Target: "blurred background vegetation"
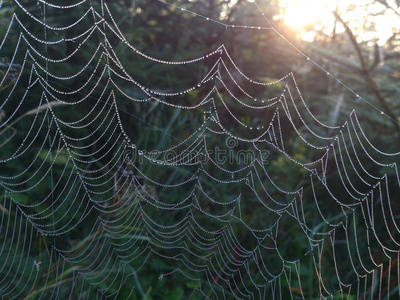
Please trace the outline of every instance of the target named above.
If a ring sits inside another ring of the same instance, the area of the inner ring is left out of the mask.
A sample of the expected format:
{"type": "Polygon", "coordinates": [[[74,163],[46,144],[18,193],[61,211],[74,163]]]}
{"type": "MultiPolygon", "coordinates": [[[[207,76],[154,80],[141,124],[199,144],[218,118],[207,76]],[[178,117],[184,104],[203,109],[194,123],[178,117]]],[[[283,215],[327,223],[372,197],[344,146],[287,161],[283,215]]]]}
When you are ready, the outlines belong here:
{"type": "MultiPolygon", "coordinates": [[[[358,117],[370,140],[386,152],[397,152],[400,147],[400,127],[359,98],[294,49],[295,46],[366,100],[400,123],[400,1],[380,0],[358,1],[347,0],[329,1],[264,0],[256,2],[273,25],[294,47],[272,30],[226,27],[188,12],[192,11],[225,24],[239,24],[265,27],[269,26],[252,0],[173,0],[168,3],[187,9],[184,11],[156,0],[123,0],[106,2],[116,21],[128,41],[140,51],[158,59],[181,61],[198,57],[216,49],[223,43],[238,67],[249,77],[262,82],[273,82],[293,72],[300,90],[310,110],[322,122],[331,126],[344,124],[353,109],[357,110],[358,117]]],[[[49,249],[77,249],[88,236],[95,240],[96,236],[91,230],[96,220],[104,215],[93,211],[84,222],[61,237],[33,234],[30,250],[15,248],[6,235],[0,235],[3,251],[0,261],[8,267],[1,271],[0,280],[6,278],[4,286],[15,286],[15,293],[30,287],[18,298],[52,298],[55,286],[60,299],[97,298],[97,290],[105,291],[103,296],[111,296],[120,287],[119,299],[203,299],[204,295],[193,293],[206,279],[190,280],[177,273],[167,277],[161,276],[174,270],[176,262],[151,254],[146,265],[142,269],[143,260],[136,260],[129,265],[130,271],[140,269],[134,279],[120,282],[107,276],[102,280],[87,278],[82,287],[83,293],[70,292],[76,268],[92,267],[89,262],[61,262],[55,257],[51,257],[49,249]],[[17,282],[9,271],[16,267],[16,261],[9,261],[6,253],[16,254],[31,269],[36,270],[35,262],[41,261],[39,280],[34,275],[17,282]]],[[[118,99],[121,121],[128,135],[140,149],[164,149],[177,143],[166,135],[175,136],[182,140],[201,124],[204,112],[187,113],[162,106],[158,103],[138,103],[118,99]]],[[[209,72],[213,64],[210,59],[202,63],[172,67],[147,60],[129,49],[117,36],[110,34],[107,38],[123,66],[138,83],[166,93],[182,90],[195,85],[209,72]]],[[[24,93],[29,80],[30,68],[25,66],[23,76],[9,103],[0,112],[0,125],[18,108],[14,121],[0,131],[0,160],[9,157],[19,145],[28,131],[41,97],[42,89],[32,89],[28,99],[19,108],[18,101],[24,93]]],[[[12,63],[11,71],[0,89],[0,102],[5,101],[16,81],[24,60],[24,51],[19,51],[13,64],[12,59],[22,27],[15,26],[0,53],[0,80],[12,63]]],[[[310,194],[309,173],[298,169],[272,150],[267,170],[284,189],[293,190],[306,185],[305,193],[310,194]]],[[[22,160],[4,165],[0,171],[1,176],[11,176],[25,170],[41,148],[40,159],[53,170],[54,176],[62,176],[68,157],[66,152],[59,154],[53,165],[47,155],[47,146],[38,145],[29,150],[22,160]]],[[[320,298],[312,255],[301,260],[302,287],[294,285],[290,287],[293,297],[301,298],[300,287],[306,291],[305,299],[320,298]]],[[[43,30],[12,1],[5,1],[0,11],[0,38],[4,37],[13,14],[17,13],[28,30],[38,37],[43,37],[43,30]]],[[[284,242],[280,247],[287,259],[300,257],[306,250],[308,241],[289,237],[295,222],[281,222],[279,233],[284,242]]],[[[62,68],[66,76],[82,68],[94,53],[102,36],[96,33],[62,68]]],[[[304,148],[289,123],[283,121],[282,128],[289,151],[300,160],[314,159],[318,153],[304,148]]],[[[6,198],[0,213],[13,221],[17,229],[29,237],[33,232],[23,215],[8,202],[4,186],[0,186],[0,194],[6,198]]],[[[90,3],[74,8],[74,14],[58,10],[56,16],[49,7],[46,21],[54,27],[61,27],[78,20],[89,7],[90,3]]],[[[26,193],[13,195],[13,199],[19,204],[33,204],[51,191],[52,185],[50,177],[26,193]]],[[[142,167],[157,182],[172,182],[177,178],[188,178],[191,170],[173,168],[163,172],[150,164],[142,167]]],[[[54,110],[60,119],[69,120],[86,115],[101,93],[100,88],[92,93],[86,111],[54,104],[54,110]]],[[[258,99],[271,98],[281,91],[284,86],[256,87],[237,76],[236,81],[258,99]]],[[[242,218],[254,228],[262,228],[266,218],[257,216],[252,202],[248,202],[242,210],[242,218]]],[[[175,193],[148,183],[148,189],[160,199],[183,198],[186,191],[174,189],[175,193]]],[[[74,37],[93,24],[93,19],[87,18],[80,25],[56,33],[58,39],[74,37]]],[[[47,49],[49,57],[62,57],[74,53],[76,45],[69,43],[47,49]]],[[[257,124],[273,116],[273,110],[261,113],[243,112],[242,121],[257,124]]],[[[205,87],[178,98],[180,103],[191,104],[205,97],[208,91],[205,87]]],[[[166,226],[180,218],[179,213],[161,212],[149,209],[149,215],[161,218],[166,226]]],[[[25,0],[19,2],[33,15],[41,16],[43,3],[25,0]]],[[[207,182],[207,187],[211,195],[230,195],[235,193],[224,186],[207,182]]],[[[130,83],[114,78],[130,97],[142,97],[141,91],[130,83]]],[[[89,65],[88,74],[95,73],[94,77],[82,91],[82,95],[88,94],[96,80],[104,80],[95,65],[89,65]]],[[[243,230],[233,224],[242,245],[252,247],[253,239],[243,230]]],[[[396,221],[400,215],[399,195],[394,187],[391,193],[396,221]]],[[[226,110],[219,115],[222,122],[233,132],[237,131],[226,110]]],[[[104,266],[109,272],[118,272],[118,253],[107,253],[116,264],[104,266]]],[[[399,290],[395,279],[381,297],[388,299],[399,290]]],[[[139,225],[129,233],[139,241],[150,239],[149,235],[143,235],[139,225]]],[[[305,210],[311,228],[319,227],[319,221],[313,219],[311,208],[309,216],[306,205],[305,210]]],[[[65,197],[65,204],[57,212],[60,216],[68,213],[68,205],[74,201],[65,197]]],[[[82,85],[78,76],[62,88],[73,88],[82,85]]],[[[31,214],[38,213],[51,203],[24,210],[31,214]]],[[[79,222],[86,210],[82,209],[72,217],[72,224],[79,222]]],[[[223,144],[217,136],[210,136],[208,144],[213,145],[223,144]]],[[[231,102],[231,111],[241,114],[242,107],[231,102]]],[[[327,175],[334,182],[339,180],[336,172],[331,169],[327,175]]],[[[363,160],[368,170],[376,168],[364,155],[363,160]]],[[[204,216],[204,226],[212,231],[214,225],[204,216]]],[[[110,231],[108,244],[115,238],[126,239],[110,231]]],[[[35,168],[25,171],[24,178],[33,177],[35,168]]],[[[107,156],[95,163],[97,168],[109,160],[107,156]]],[[[356,291],[348,291],[347,299],[356,299],[356,291]]],[[[304,126],[301,120],[296,120],[296,126],[302,132],[304,126]]],[[[91,127],[81,128],[82,136],[90,133],[91,127]]],[[[101,11],[99,1],[91,1],[97,11],[101,11]]],[[[396,181],[396,173],[392,170],[388,179],[396,181]]],[[[37,118],[48,118],[44,108],[37,118]]],[[[100,142],[89,149],[93,152],[102,146],[100,142]]],[[[94,254],[105,250],[94,245],[94,254]]],[[[226,299],[233,299],[232,292],[226,291],[226,299]]],[[[98,268],[91,270],[97,276],[102,276],[98,268]]],[[[211,203],[204,210],[215,212],[211,203]]],[[[57,67],[49,64],[49,72],[55,71],[57,67]]],[[[232,91],[239,92],[232,83],[229,87],[232,91]]],[[[44,65],[44,61],[36,55],[36,59],[44,65]]],[[[378,299],[371,289],[371,298],[378,299]]],[[[349,282],[356,280],[349,274],[349,282]]],[[[78,184],[70,189],[81,189],[78,184]]],[[[332,264],[328,272],[335,271],[332,264]]],[[[284,292],[283,300],[290,296],[284,292]]],[[[28,46],[21,42],[21,48],[28,46]]]]}

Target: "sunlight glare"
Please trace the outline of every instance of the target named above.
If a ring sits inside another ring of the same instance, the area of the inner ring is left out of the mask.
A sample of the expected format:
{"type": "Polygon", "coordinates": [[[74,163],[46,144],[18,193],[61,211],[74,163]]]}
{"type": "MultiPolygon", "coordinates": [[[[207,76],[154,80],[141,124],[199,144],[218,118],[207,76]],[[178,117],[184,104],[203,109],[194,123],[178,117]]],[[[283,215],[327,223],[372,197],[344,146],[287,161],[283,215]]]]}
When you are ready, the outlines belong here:
{"type": "Polygon", "coordinates": [[[295,1],[283,1],[284,4],[286,2],[286,13],[284,19],[285,23],[289,26],[295,29],[301,29],[311,24],[315,23],[319,23],[322,21],[326,22],[331,21],[333,22],[333,17],[329,9],[323,2],[324,1],[318,0],[295,1]]]}
{"type": "MultiPolygon", "coordinates": [[[[393,28],[400,29],[400,19],[392,11],[388,10],[384,13],[380,15],[376,13],[381,12],[383,8],[382,4],[376,3],[368,5],[368,9],[363,8],[363,4],[366,8],[370,0],[342,0],[338,1],[332,0],[280,0],[280,6],[284,9],[284,13],[276,16],[276,19],[283,19],[284,23],[299,33],[303,40],[312,41],[315,36],[315,31],[322,31],[326,34],[330,34],[333,30],[335,19],[332,12],[336,10],[338,4],[338,10],[345,20],[355,20],[350,25],[353,31],[359,39],[364,41],[377,40],[379,44],[383,44],[387,39],[391,37],[393,28]],[[366,16],[376,24],[376,31],[365,32],[362,27],[362,22],[366,16]],[[359,8],[349,10],[350,5],[355,5],[359,8]]],[[[340,32],[344,31],[343,25],[337,24],[336,30],[340,32]]]]}

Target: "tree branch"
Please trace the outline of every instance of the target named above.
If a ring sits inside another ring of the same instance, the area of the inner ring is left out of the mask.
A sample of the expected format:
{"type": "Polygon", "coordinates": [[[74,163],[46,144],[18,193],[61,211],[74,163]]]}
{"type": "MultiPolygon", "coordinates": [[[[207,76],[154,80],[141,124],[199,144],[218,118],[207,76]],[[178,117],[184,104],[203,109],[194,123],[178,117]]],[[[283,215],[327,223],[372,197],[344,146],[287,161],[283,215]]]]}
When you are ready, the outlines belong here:
{"type": "Polygon", "coordinates": [[[400,17],[400,11],[399,13],[398,9],[395,8],[390,5],[389,4],[386,0],[377,0],[377,2],[381,4],[387,8],[391,10],[397,15],[400,17]]]}
{"type": "Polygon", "coordinates": [[[361,73],[366,80],[372,93],[373,93],[379,102],[385,113],[390,117],[392,122],[399,133],[400,133],[400,125],[396,122],[397,118],[394,114],[392,110],[379,90],[379,89],[374,81],[371,76],[369,68],[365,60],[360,47],[353,33],[347,23],[341,18],[337,12],[333,12],[336,19],[343,25],[348,36],[355,50],[360,62],[361,68],[361,73]]]}

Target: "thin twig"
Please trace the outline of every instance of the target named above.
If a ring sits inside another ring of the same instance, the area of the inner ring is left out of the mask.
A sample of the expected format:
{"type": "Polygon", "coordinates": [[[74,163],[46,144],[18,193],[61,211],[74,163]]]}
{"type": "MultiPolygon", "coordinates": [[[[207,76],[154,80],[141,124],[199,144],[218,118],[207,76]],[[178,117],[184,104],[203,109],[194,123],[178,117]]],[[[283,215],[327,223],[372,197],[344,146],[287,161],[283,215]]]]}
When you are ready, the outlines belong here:
{"type": "Polygon", "coordinates": [[[372,92],[376,97],[383,109],[386,114],[390,117],[392,122],[399,133],[400,133],[400,125],[396,122],[397,118],[381,93],[374,80],[372,79],[368,65],[363,56],[362,51],[358,43],[356,38],[348,25],[340,16],[337,12],[333,12],[336,19],[343,25],[348,36],[356,52],[360,62],[361,68],[361,73],[366,80],[372,92]]]}

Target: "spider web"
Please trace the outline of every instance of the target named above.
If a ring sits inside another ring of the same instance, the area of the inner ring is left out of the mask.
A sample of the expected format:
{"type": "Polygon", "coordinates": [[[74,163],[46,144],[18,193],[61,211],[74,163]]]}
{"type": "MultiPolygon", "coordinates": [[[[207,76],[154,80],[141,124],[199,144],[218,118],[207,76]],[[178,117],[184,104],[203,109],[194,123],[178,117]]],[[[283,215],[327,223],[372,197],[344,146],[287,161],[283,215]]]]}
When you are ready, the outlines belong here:
{"type": "MultiPolygon", "coordinates": [[[[66,6],[40,0],[33,10],[20,1],[0,2],[0,9],[13,9],[0,46],[1,66],[4,74],[1,78],[0,157],[0,184],[3,197],[1,206],[0,293],[3,299],[27,298],[36,299],[112,298],[128,299],[137,293],[144,297],[147,292],[140,282],[142,278],[155,273],[160,282],[174,282],[179,276],[191,284],[189,297],[195,299],[310,299],[315,295],[322,299],[394,298],[393,286],[400,283],[399,247],[400,237],[393,205],[400,183],[396,162],[400,153],[386,153],[371,142],[356,111],[352,110],[344,123],[338,126],[325,123],[315,116],[302,95],[292,71],[274,82],[258,81],[245,74],[223,44],[197,57],[175,61],[163,60],[135,47],[135,42],[123,28],[119,28],[107,1],[80,1],[66,6]],[[121,61],[125,53],[166,69],[210,66],[208,71],[183,90],[157,88],[144,84],[121,61]],[[51,20],[62,13],[75,17],[63,27],[54,27],[51,20]],[[269,90],[270,98],[257,99],[252,93],[257,89],[269,90]],[[76,69],[69,66],[83,57],[81,52],[94,53],[76,69]],[[282,168],[270,172],[270,161],[279,161],[282,168]],[[133,124],[142,130],[134,136],[127,128],[133,124]],[[60,55],[56,49],[73,47],[68,55],[60,55]],[[140,135],[147,131],[151,132],[152,140],[143,140],[140,135]],[[294,183],[301,174],[305,179],[294,183]],[[139,111],[148,112],[144,119],[139,111]],[[304,149],[299,154],[292,149],[304,149]],[[160,114],[170,116],[166,121],[160,114]]],[[[175,14],[188,14],[229,30],[237,28],[251,33],[258,30],[279,33],[267,21],[267,26],[227,24],[163,1],[152,1],[174,9],[175,14]]],[[[255,1],[261,17],[265,15],[255,1]]],[[[357,98],[366,101],[350,89],[357,98]]]]}

